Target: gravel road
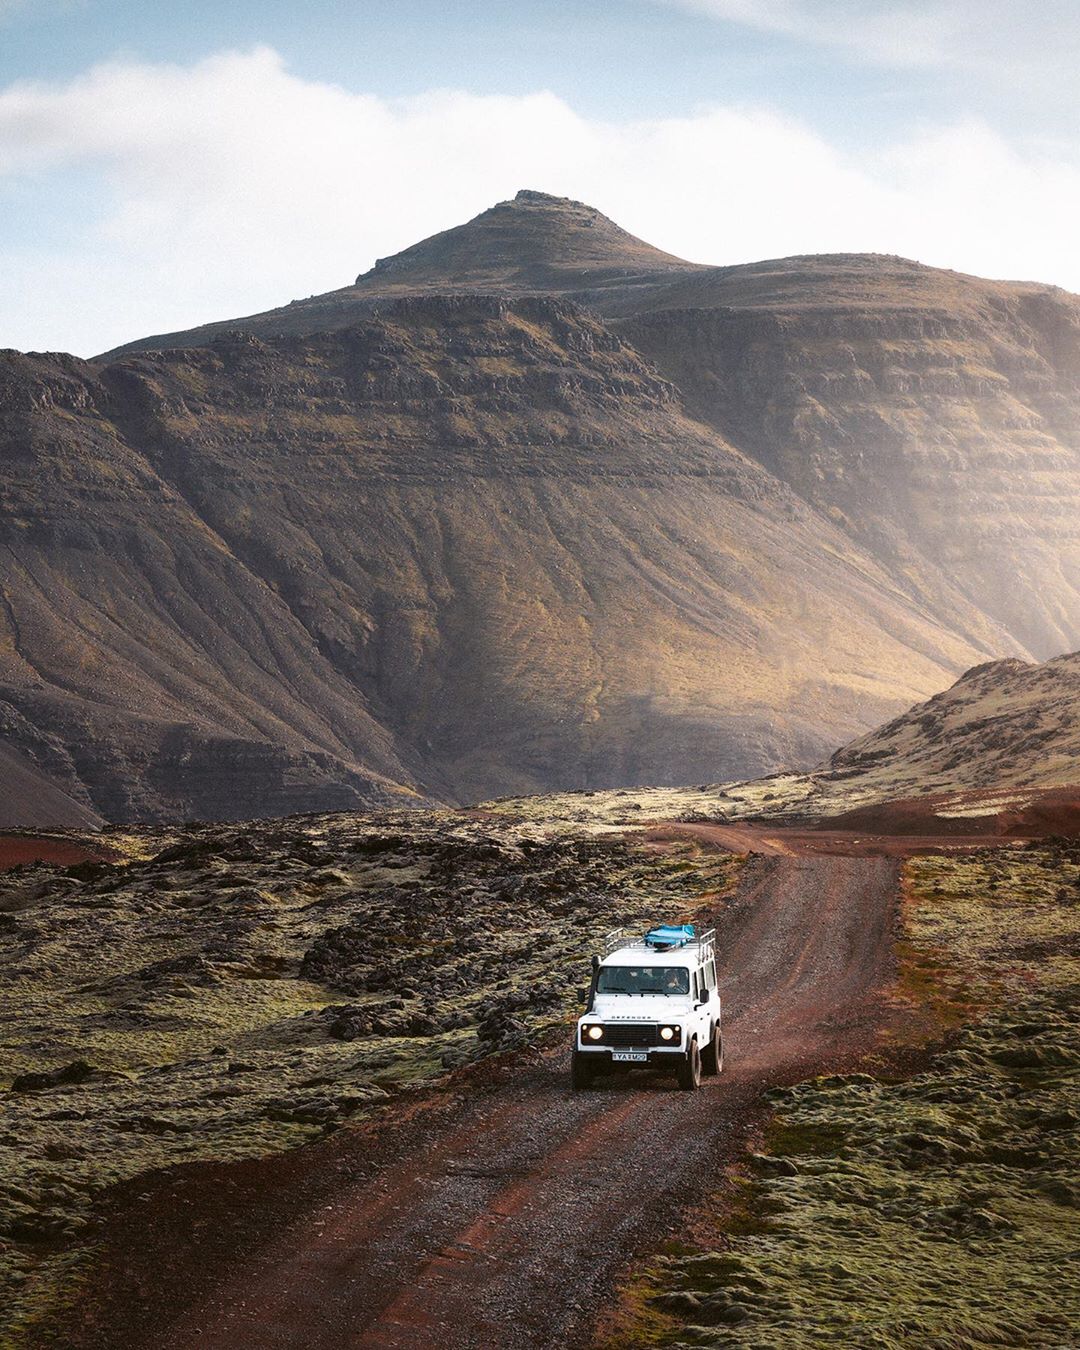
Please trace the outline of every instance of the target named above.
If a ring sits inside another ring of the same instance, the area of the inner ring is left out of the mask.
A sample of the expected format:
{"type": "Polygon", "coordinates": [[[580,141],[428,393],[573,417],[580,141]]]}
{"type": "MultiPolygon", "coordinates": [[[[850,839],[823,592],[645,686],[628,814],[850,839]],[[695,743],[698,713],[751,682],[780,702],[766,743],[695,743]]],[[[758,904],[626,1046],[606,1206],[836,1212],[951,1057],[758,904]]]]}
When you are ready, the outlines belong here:
{"type": "Polygon", "coordinates": [[[684,1209],[716,1188],[761,1118],[761,1090],[852,1063],[872,1043],[880,1013],[880,990],[890,974],[899,863],[891,858],[793,852],[772,840],[747,865],[736,901],[720,919],[719,954],[725,1010],[726,1071],[690,1095],[661,1077],[614,1080],[585,1093],[569,1092],[567,1050],[549,1051],[487,1085],[418,1108],[370,1135],[356,1130],[348,1150],[323,1161],[323,1174],[300,1188],[304,1201],[270,1237],[241,1260],[211,1294],[198,1297],[152,1343],[168,1350],[341,1350],[351,1346],[374,1350],[526,1350],[587,1344],[596,1316],[628,1261],[678,1229],[684,1209]]]}

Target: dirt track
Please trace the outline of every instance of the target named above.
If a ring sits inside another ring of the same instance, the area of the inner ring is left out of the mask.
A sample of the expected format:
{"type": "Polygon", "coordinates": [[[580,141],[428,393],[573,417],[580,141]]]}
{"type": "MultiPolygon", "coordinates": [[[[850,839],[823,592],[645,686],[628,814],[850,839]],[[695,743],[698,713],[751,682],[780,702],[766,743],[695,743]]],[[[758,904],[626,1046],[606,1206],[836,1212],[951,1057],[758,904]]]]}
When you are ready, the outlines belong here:
{"type": "Polygon", "coordinates": [[[566,1050],[552,1051],[495,1085],[411,1114],[371,1136],[357,1130],[339,1187],[322,1177],[293,1221],[152,1342],[174,1350],[399,1348],[548,1347],[586,1342],[594,1316],[627,1260],[676,1228],[683,1206],[717,1188],[724,1166],[739,1154],[760,1114],[760,1090],[850,1062],[871,1043],[880,1008],[875,993],[888,977],[898,864],[889,858],[794,855],[766,843],[773,855],[750,860],[737,902],[721,920],[720,943],[727,1068],[696,1094],[679,1093],[667,1079],[616,1080],[589,1093],[570,1093],[566,1050]]]}

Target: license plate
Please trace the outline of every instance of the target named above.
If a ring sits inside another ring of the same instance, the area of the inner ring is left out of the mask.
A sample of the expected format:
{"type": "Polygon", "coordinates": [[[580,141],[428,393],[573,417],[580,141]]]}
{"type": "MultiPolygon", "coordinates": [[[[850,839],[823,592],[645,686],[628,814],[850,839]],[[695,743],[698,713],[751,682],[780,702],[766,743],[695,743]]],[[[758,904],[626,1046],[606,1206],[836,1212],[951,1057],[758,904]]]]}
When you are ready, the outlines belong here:
{"type": "Polygon", "coordinates": [[[648,1053],[644,1051],[628,1050],[630,1051],[612,1051],[612,1057],[613,1062],[648,1062],[648,1053]]]}

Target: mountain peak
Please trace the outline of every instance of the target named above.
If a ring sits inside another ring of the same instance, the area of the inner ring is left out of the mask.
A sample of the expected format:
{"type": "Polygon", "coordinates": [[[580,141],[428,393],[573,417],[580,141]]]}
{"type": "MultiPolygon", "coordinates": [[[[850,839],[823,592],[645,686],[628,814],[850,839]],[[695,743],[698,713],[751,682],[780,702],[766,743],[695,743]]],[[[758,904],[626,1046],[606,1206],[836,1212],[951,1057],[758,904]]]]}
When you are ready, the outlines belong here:
{"type": "Polygon", "coordinates": [[[357,278],[358,285],[391,277],[404,281],[456,285],[503,283],[510,280],[540,285],[572,280],[577,284],[640,273],[686,272],[695,266],[660,250],[624,230],[595,208],[582,202],[524,188],[512,199],[498,203],[464,224],[433,235],[392,256],[378,260],[373,270],[357,278]]]}

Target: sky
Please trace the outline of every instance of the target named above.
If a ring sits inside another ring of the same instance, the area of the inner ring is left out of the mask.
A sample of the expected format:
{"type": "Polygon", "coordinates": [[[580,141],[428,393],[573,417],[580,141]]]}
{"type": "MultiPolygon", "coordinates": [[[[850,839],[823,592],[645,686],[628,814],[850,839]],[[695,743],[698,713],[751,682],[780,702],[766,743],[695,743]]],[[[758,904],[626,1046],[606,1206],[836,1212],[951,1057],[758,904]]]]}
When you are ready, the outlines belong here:
{"type": "Polygon", "coordinates": [[[255,312],[347,284],[381,258],[528,188],[585,200],[658,247],[696,261],[725,265],[805,252],[888,252],[980,275],[1044,281],[1080,292],[1080,5],[1074,0],[905,0],[305,0],[183,0],[0,0],[0,346],[91,355],[140,336],[255,312]]]}

